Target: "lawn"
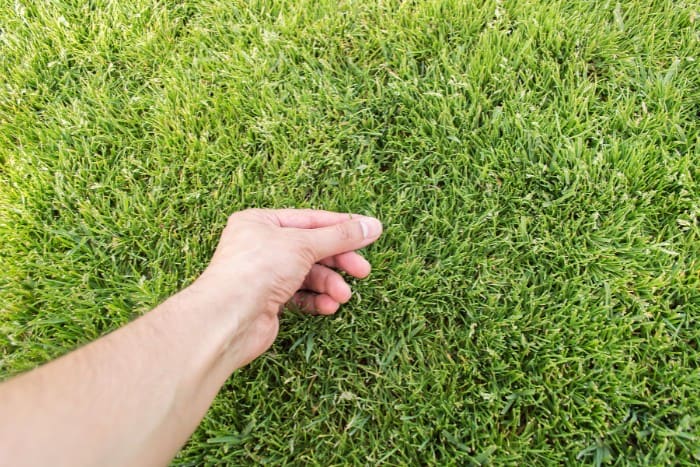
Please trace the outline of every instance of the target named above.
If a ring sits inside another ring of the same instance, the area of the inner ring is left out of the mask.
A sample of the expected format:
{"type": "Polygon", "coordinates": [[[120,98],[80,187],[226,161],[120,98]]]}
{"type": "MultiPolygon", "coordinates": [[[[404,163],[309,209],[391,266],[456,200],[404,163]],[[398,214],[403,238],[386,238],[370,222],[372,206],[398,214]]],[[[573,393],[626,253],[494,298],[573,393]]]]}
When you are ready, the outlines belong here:
{"type": "Polygon", "coordinates": [[[425,464],[694,464],[700,460],[700,5],[693,1],[385,1],[95,0],[13,1],[0,8],[0,380],[25,371],[129,322],[193,280],[206,264],[229,213],[247,207],[312,207],[372,214],[383,220],[386,234],[364,252],[375,267],[370,279],[354,283],[355,297],[333,318],[311,318],[290,312],[283,317],[280,336],[270,351],[229,380],[175,465],[274,463],[421,465],[425,464]]]}

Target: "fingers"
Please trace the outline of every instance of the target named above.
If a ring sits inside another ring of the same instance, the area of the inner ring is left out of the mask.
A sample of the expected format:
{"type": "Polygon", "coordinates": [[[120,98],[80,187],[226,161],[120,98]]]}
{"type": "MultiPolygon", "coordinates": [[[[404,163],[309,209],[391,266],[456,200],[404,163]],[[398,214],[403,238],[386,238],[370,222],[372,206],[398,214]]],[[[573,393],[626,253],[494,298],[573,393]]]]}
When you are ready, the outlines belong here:
{"type": "Polygon", "coordinates": [[[342,270],[351,276],[362,279],[368,276],[371,271],[371,265],[366,259],[356,252],[348,252],[326,258],[320,261],[320,263],[332,268],[342,270]]]}
{"type": "Polygon", "coordinates": [[[305,237],[306,243],[309,249],[314,256],[314,262],[333,256],[359,249],[372,243],[382,234],[382,225],[377,219],[369,217],[364,217],[357,220],[349,221],[325,227],[303,230],[298,231],[301,236],[305,237]]]}
{"type": "Polygon", "coordinates": [[[285,228],[296,229],[300,236],[305,237],[305,242],[313,256],[314,262],[330,257],[358,249],[368,245],[375,241],[382,234],[382,224],[375,218],[361,215],[308,209],[248,209],[234,214],[230,216],[229,222],[235,219],[254,219],[285,228]]]}
{"type": "Polygon", "coordinates": [[[335,302],[342,303],[346,303],[351,297],[351,291],[350,287],[339,273],[323,265],[315,264],[307,275],[303,283],[301,288],[310,291],[327,295],[332,298],[335,302]]]}
{"type": "Polygon", "coordinates": [[[324,294],[317,294],[312,292],[302,291],[298,291],[293,297],[291,301],[297,306],[304,311],[315,314],[329,315],[333,314],[338,310],[340,303],[336,301],[328,295],[324,294]]]}
{"type": "Polygon", "coordinates": [[[340,274],[325,266],[319,264],[315,264],[306,277],[302,285],[302,290],[298,291],[292,298],[292,302],[306,312],[322,314],[326,315],[335,313],[341,304],[350,300],[351,296],[351,289],[340,274]]]}
{"type": "Polygon", "coordinates": [[[358,220],[368,217],[360,215],[347,213],[340,213],[320,210],[306,209],[281,209],[277,210],[265,210],[265,212],[275,217],[278,225],[281,227],[287,227],[303,229],[316,229],[350,221],[354,219],[358,220]]]}

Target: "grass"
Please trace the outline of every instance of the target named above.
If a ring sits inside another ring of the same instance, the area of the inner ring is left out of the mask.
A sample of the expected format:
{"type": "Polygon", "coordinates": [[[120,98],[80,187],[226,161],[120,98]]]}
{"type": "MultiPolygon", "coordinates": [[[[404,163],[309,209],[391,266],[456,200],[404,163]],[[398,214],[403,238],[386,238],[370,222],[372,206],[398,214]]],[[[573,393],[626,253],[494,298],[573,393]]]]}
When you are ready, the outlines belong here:
{"type": "Polygon", "coordinates": [[[175,465],[263,462],[328,464],[692,464],[700,461],[700,11],[693,1],[384,1],[380,2],[189,0],[15,2],[0,5],[0,378],[6,378],[58,356],[125,323],[193,280],[206,264],[228,213],[247,207],[313,207],[373,214],[385,221],[385,236],[365,252],[375,267],[370,279],[355,284],[355,298],[332,319],[285,315],[279,339],[270,352],[231,377],[175,465]]]}

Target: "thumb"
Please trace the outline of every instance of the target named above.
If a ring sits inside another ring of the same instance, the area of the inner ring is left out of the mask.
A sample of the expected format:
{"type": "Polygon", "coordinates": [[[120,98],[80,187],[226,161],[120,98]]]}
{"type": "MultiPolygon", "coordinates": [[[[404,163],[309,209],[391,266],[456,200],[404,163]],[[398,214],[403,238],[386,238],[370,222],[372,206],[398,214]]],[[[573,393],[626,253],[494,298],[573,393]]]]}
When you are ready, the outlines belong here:
{"type": "Polygon", "coordinates": [[[355,220],[320,228],[303,230],[304,235],[316,257],[316,261],[332,256],[343,253],[356,250],[372,243],[381,235],[383,229],[380,221],[374,218],[368,217],[364,217],[358,220],[355,220]]]}

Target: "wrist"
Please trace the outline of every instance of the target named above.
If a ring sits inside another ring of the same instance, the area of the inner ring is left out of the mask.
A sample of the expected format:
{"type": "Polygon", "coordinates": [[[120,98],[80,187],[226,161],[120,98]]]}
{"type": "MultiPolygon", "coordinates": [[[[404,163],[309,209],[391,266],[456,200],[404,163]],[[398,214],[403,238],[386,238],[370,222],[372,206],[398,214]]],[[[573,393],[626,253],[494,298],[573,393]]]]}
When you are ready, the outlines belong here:
{"type": "Polygon", "coordinates": [[[178,307],[186,311],[186,319],[200,336],[198,345],[209,349],[219,362],[229,368],[229,373],[249,363],[251,350],[251,334],[254,334],[254,322],[259,313],[260,300],[256,298],[256,291],[242,269],[232,273],[229,268],[223,269],[211,265],[189,286],[171,298],[178,307]]]}
{"type": "MultiPolygon", "coordinates": [[[[148,315],[156,321],[153,326],[167,331],[174,340],[171,344],[174,351],[181,351],[188,366],[200,368],[225,367],[229,373],[241,366],[232,358],[232,348],[240,333],[241,323],[236,313],[232,313],[230,307],[219,297],[220,291],[198,280],[192,284],[169,298],[148,315]]],[[[242,299],[238,305],[244,307],[242,299]]]]}

